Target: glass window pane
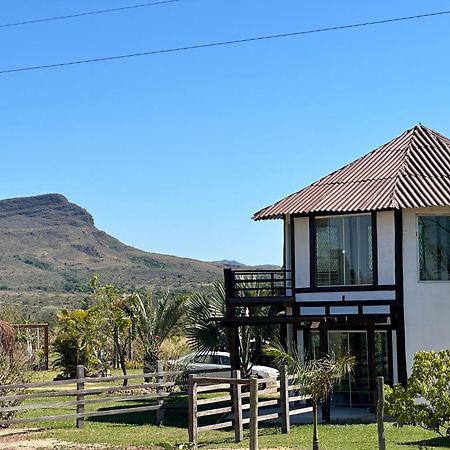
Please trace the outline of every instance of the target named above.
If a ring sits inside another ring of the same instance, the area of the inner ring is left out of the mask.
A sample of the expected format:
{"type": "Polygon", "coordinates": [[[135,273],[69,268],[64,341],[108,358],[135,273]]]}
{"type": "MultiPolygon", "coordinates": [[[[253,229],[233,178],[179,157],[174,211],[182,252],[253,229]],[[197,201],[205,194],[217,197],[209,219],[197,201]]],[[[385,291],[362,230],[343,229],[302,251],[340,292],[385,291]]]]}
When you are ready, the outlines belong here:
{"type": "Polygon", "coordinates": [[[418,236],[419,258],[419,272],[420,280],[424,281],[443,280],[450,280],[450,216],[420,216],[418,219],[418,236]]]}
{"type": "Polygon", "coordinates": [[[372,244],[372,232],[371,215],[357,215],[353,216],[339,216],[316,219],[316,281],[318,286],[372,284],[373,279],[372,244]]]}

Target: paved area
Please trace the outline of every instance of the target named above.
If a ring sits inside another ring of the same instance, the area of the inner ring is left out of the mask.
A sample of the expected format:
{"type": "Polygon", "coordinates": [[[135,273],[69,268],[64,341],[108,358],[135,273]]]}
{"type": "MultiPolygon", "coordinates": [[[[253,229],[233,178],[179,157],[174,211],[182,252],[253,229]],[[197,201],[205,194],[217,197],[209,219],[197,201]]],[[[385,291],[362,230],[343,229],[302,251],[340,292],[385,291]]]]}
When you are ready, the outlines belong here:
{"type": "MultiPolygon", "coordinates": [[[[371,411],[367,408],[331,407],[331,422],[362,423],[375,422],[376,418],[375,414],[370,412],[371,411]]],[[[308,423],[312,423],[312,412],[301,414],[299,415],[291,416],[291,423],[294,424],[308,423]]],[[[319,408],[319,421],[322,422],[321,413],[319,408]]]]}

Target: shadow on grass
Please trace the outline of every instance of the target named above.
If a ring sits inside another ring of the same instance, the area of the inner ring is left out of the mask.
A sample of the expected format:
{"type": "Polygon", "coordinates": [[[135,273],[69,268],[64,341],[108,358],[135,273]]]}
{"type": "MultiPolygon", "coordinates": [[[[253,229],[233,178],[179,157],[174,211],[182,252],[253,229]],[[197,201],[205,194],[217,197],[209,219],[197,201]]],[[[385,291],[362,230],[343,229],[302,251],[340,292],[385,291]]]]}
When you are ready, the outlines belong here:
{"type": "MultiPolygon", "coordinates": [[[[133,412],[112,414],[113,411],[122,409],[126,407],[131,409],[146,406],[146,404],[135,404],[131,405],[123,405],[99,408],[98,412],[109,412],[113,415],[89,417],[87,420],[91,422],[104,423],[124,424],[129,425],[157,425],[157,420],[156,411],[139,411],[133,412]]],[[[177,428],[187,428],[187,411],[178,408],[174,410],[166,410],[164,416],[164,425],[177,428]]]]}
{"type": "Polygon", "coordinates": [[[450,448],[450,438],[444,437],[435,437],[435,438],[420,440],[421,441],[407,442],[403,443],[403,445],[406,445],[423,450],[433,448],[450,448]]]}

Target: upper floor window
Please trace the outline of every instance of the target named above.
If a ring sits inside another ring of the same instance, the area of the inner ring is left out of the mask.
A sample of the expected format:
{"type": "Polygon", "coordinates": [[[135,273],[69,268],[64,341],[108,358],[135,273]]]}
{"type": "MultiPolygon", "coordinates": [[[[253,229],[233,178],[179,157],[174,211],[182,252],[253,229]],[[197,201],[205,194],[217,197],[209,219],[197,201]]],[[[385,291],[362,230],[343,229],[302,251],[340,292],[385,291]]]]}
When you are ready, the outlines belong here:
{"type": "Polygon", "coordinates": [[[450,280],[450,216],[427,216],[418,216],[418,235],[419,257],[419,280],[424,281],[450,280]]]}
{"type": "Polygon", "coordinates": [[[370,214],[358,215],[323,217],[315,219],[316,241],[316,286],[347,285],[369,285],[373,283],[372,238],[372,222],[370,214]]]}

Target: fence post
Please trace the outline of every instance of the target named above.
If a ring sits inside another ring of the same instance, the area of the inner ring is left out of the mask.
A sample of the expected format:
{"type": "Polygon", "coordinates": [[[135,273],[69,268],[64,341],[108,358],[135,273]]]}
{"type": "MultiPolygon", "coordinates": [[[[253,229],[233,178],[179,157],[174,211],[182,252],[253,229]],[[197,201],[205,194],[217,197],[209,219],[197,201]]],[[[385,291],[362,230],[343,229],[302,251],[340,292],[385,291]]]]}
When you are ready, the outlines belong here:
{"type": "MultiPolygon", "coordinates": [[[[242,405],[242,385],[237,383],[232,385],[232,395],[234,424],[235,438],[235,443],[241,442],[243,438],[243,428],[242,405]]],[[[232,378],[237,379],[241,379],[241,374],[240,370],[232,370],[232,378]]]]}
{"type": "Polygon", "coordinates": [[[289,401],[289,388],[288,390],[289,383],[288,374],[285,365],[281,365],[279,370],[280,382],[280,401],[281,425],[283,433],[290,433],[290,419],[289,412],[290,408],[289,401]]]}
{"type": "Polygon", "coordinates": [[[258,450],[258,387],[258,380],[256,376],[250,376],[250,418],[249,425],[250,429],[249,450],[258,450]]]}
{"type": "Polygon", "coordinates": [[[384,408],[385,402],[384,381],[384,377],[380,376],[382,377],[377,377],[378,396],[377,409],[377,419],[378,441],[378,450],[385,450],[386,448],[385,440],[384,423],[384,408]]]}
{"type": "Polygon", "coordinates": [[[193,444],[195,449],[197,449],[197,424],[197,384],[193,374],[189,374],[188,379],[188,422],[189,442],[193,444]]]}
{"type": "MultiPolygon", "coordinates": [[[[156,415],[157,425],[162,425],[164,420],[164,402],[163,398],[158,397],[157,403],[159,407],[157,410],[156,415]]],[[[164,371],[164,366],[163,361],[158,360],[157,363],[157,373],[156,380],[157,384],[165,382],[164,381],[164,376],[160,374],[164,371]]],[[[157,394],[160,395],[164,393],[164,387],[158,385],[157,388],[157,394]]]]}
{"type": "MultiPolygon", "coordinates": [[[[85,369],[84,365],[76,365],[76,376],[77,380],[76,387],[77,391],[83,391],[85,384],[83,380],[85,376],[85,369]]],[[[84,394],[77,393],[76,398],[77,402],[76,411],[78,415],[84,413],[84,394]]],[[[84,424],[84,417],[77,417],[76,422],[76,428],[83,428],[84,424]]]]}

